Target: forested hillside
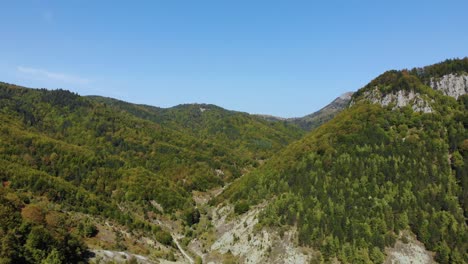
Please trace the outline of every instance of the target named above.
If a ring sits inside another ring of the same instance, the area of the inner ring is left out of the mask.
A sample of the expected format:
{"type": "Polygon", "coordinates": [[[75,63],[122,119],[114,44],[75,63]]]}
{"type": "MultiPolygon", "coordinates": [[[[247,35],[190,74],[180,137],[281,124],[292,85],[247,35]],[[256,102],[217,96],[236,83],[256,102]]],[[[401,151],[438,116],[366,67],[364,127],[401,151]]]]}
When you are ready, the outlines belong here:
{"type": "Polygon", "coordinates": [[[301,129],[289,124],[282,122],[270,122],[256,116],[241,112],[229,111],[215,105],[203,104],[186,104],[168,108],[161,108],[144,105],[137,105],[109,98],[93,96],[90,99],[113,107],[119,110],[125,111],[137,117],[152,121],[163,126],[185,133],[212,144],[219,144],[239,153],[250,160],[262,160],[267,158],[275,151],[280,149],[293,140],[301,137],[305,133],[301,129]]]}
{"type": "Polygon", "coordinates": [[[0,82],[0,263],[83,263],[99,250],[129,251],[156,262],[162,259],[195,261],[234,262],[245,260],[250,251],[258,255],[250,259],[276,261],[287,255],[292,260],[310,260],[314,263],[339,261],[343,263],[382,263],[386,257],[386,250],[405,238],[404,234],[412,234],[429,249],[440,263],[468,263],[468,131],[468,81],[468,58],[451,60],[421,68],[385,72],[328,112],[324,112],[319,121],[330,120],[307,134],[296,125],[281,121],[268,121],[260,117],[204,104],[189,104],[166,108],[132,104],[114,99],[96,96],[84,97],[65,90],[30,89],[0,82]],[[292,244],[305,250],[291,249],[292,244]]]}
{"type": "Polygon", "coordinates": [[[402,230],[410,230],[431,250],[436,252],[436,260],[441,263],[466,263],[468,259],[468,231],[466,221],[468,214],[468,131],[468,95],[463,95],[456,100],[430,88],[426,81],[447,74],[468,74],[468,59],[460,60],[450,60],[432,67],[425,67],[423,72],[431,75],[420,78],[417,73],[422,70],[402,71],[390,71],[380,76],[353,96],[353,106],[341,113],[331,121],[286,148],[259,169],[245,176],[226,191],[223,197],[238,205],[246,208],[264,201],[270,201],[260,217],[261,225],[282,229],[297,226],[299,243],[319,249],[321,254],[315,260],[330,260],[334,258],[347,263],[381,263],[384,259],[384,248],[392,246],[402,230]],[[410,105],[398,107],[391,103],[385,106],[374,104],[364,95],[371,89],[378,89],[383,95],[402,90],[418,92],[430,105],[432,112],[415,111],[410,105]]]}
{"type": "MultiPolygon", "coordinates": [[[[0,215],[23,211],[30,202],[47,216],[47,200],[59,211],[77,212],[109,219],[127,227],[160,232],[160,228],[141,218],[148,212],[171,215],[178,211],[194,212],[191,190],[201,191],[226,184],[247,171],[251,170],[285,145],[300,137],[301,133],[297,128],[269,122],[241,113],[228,111],[212,105],[204,112],[197,107],[188,108],[184,106],[158,111],[129,104],[124,108],[108,103],[80,96],[65,90],[38,90],[0,83],[0,177],[7,202],[13,194],[21,198],[14,205],[1,208],[0,215]],[[157,202],[158,207],[151,206],[150,202],[157,202]],[[134,208],[130,212],[122,208],[134,208]],[[143,116],[144,111],[149,113],[147,117],[143,116]]],[[[53,245],[44,246],[41,239],[31,246],[40,251],[36,257],[27,256],[28,230],[22,231],[21,218],[16,217],[1,224],[4,234],[17,235],[21,233],[24,240],[17,241],[19,249],[14,257],[2,252],[4,259],[19,259],[31,263],[37,263],[56,251],[53,245]]],[[[50,229],[52,233],[58,231],[45,224],[39,224],[40,228],[50,229]]],[[[4,240],[4,246],[15,246],[4,240]]],[[[62,232],[71,232],[77,225],[62,232]]],[[[164,243],[164,236],[156,234],[164,243]]],[[[63,260],[63,250],[58,249],[63,260]]],[[[83,257],[82,252],[76,256],[83,257]]]]}

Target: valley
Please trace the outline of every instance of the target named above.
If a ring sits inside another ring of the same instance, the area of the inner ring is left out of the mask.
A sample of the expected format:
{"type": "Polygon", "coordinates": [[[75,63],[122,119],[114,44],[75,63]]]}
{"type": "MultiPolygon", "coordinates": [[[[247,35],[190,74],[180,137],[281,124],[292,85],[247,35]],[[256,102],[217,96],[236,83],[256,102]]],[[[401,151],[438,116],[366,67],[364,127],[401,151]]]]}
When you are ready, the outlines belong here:
{"type": "Polygon", "coordinates": [[[101,96],[81,96],[66,90],[33,89],[0,82],[0,263],[335,263],[468,263],[468,228],[466,222],[468,204],[468,58],[448,60],[420,68],[386,71],[357,91],[344,94],[319,111],[301,118],[286,119],[228,110],[211,104],[187,104],[166,108],[134,104],[101,96]]]}

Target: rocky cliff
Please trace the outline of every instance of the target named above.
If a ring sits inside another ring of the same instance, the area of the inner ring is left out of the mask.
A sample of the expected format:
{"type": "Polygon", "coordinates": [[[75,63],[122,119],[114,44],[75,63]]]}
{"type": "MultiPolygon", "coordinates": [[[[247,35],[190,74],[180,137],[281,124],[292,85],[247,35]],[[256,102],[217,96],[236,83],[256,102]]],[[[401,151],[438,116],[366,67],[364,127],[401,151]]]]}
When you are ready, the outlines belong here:
{"type": "Polygon", "coordinates": [[[429,84],[431,88],[440,91],[446,95],[453,97],[456,99],[460,96],[468,93],[468,74],[462,74],[458,75],[454,74],[447,74],[440,78],[432,78],[429,84]]]}
{"type": "Polygon", "coordinates": [[[379,104],[383,106],[387,106],[392,105],[393,109],[400,108],[410,105],[414,111],[428,113],[434,112],[427,97],[423,97],[421,94],[414,91],[407,91],[401,90],[390,93],[384,94],[377,88],[373,89],[375,90],[368,91],[364,93],[364,97],[371,102],[379,104]]]}
{"type": "Polygon", "coordinates": [[[434,111],[432,104],[434,103],[434,93],[430,91],[429,87],[445,95],[457,99],[459,97],[468,93],[468,74],[464,72],[462,73],[451,73],[437,77],[433,77],[423,80],[417,75],[412,75],[404,71],[399,72],[395,71],[391,71],[382,75],[364,88],[352,98],[350,105],[354,105],[357,101],[366,100],[384,106],[389,106],[393,109],[401,108],[409,105],[414,111],[426,113],[430,113],[434,111]],[[389,85],[387,80],[392,80],[393,84],[389,85]]]}

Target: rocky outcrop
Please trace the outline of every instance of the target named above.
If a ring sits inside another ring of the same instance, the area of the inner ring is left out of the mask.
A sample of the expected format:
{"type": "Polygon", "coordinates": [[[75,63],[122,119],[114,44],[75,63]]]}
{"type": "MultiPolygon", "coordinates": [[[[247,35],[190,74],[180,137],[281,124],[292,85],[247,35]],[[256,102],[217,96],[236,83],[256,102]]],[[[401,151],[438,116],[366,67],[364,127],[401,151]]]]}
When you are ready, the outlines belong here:
{"type": "Polygon", "coordinates": [[[281,236],[275,231],[268,228],[264,228],[256,231],[255,228],[259,221],[258,214],[264,209],[265,203],[252,209],[246,213],[233,219],[228,219],[233,210],[232,206],[219,207],[215,209],[213,217],[213,224],[217,232],[217,239],[211,246],[210,250],[204,257],[204,262],[209,263],[221,263],[220,259],[215,259],[216,253],[225,254],[231,254],[237,258],[240,263],[288,263],[292,264],[301,263],[309,263],[310,257],[302,251],[308,251],[304,248],[299,248],[295,243],[298,231],[292,228],[281,236]]]}
{"type": "Polygon", "coordinates": [[[468,93],[468,74],[457,75],[455,74],[449,74],[439,78],[431,78],[429,85],[434,89],[440,91],[446,95],[453,97],[456,99],[460,96],[468,93]]]}
{"type": "Polygon", "coordinates": [[[373,103],[377,103],[383,106],[393,105],[393,109],[401,108],[410,105],[414,111],[428,113],[434,112],[429,102],[418,93],[413,91],[408,91],[400,90],[392,93],[384,94],[376,87],[374,90],[368,91],[364,93],[364,98],[365,98],[373,103]]]}
{"type": "Polygon", "coordinates": [[[391,264],[395,263],[406,264],[435,264],[434,257],[434,253],[427,250],[426,249],[424,244],[417,240],[415,235],[408,231],[404,231],[400,233],[399,238],[396,243],[391,247],[387,247],[385,250],[387,256],[383,264],[391,264]]]}
{"type": "MultiPolygon", "coordinates": [[[[366,100],[384,106],[390,106],[394,109],[410,106],[414,111],[428,113],[435,112],[431,105],[434,103],[429,94],[420,93],[418,89],[414,90],[406,88],[398,89],[398,87],[393,87],[391,92],[386,93],[382,91],[382,83],[373,87],[365,87],[366,91],[356,98],[352,98],[350,105],[354,105],[358,100],[366,100]]],[[[439,91],[445,95],[458,99],[459,96],[464,95],[468,93],[468,73],[451,73],[441,76],[443,77],[433,77],[428,80],[426,79],[425,84],[429,86],[433,89],[439,91]]]]}

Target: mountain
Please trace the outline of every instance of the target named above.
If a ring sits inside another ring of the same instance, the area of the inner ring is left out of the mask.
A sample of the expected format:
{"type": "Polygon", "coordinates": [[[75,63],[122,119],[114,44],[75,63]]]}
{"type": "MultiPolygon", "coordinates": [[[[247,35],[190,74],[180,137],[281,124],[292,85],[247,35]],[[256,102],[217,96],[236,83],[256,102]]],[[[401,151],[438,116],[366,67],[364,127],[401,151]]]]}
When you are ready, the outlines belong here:
{"type": "Polygon", "coordinates": [[[332,101],[332,102],[316,112],[310,114],[303,117],[291,118],[284,118],[267,115],[258,115],[266,120],[271,121],[279,121],[287,123],[294,124],[306,131],[310,131],[329,121],[330,120],[349,105],[353,92],[347,92],[332,101]]]}
{"type": "Polygon", "coordinates": [[[292,141],[300,138],[304,133],[301,129],[289,124],[274,122],[268,122],[256,116],[241,112],[227,110],[217,106],[208,104],[186,104],[168,108],[160,108],[144,105],[136,105],[109,98],[93,96],[88,98],[94,101],[103,103],[119,111],[125,111],[136,117],[151,121],[180,132],[188,134],[204,141],[217,142],[233,151],[239,152],[250,160],[263,160],[268,158],[272,154],[292,141]]]}
{"type": "Polygon", "coordinates": [[[348,92],[343,94],[324,107],[318,111],[300,118],[294,118],[287,120],[290,122],[297,125],[307,131],[314,129],[327,122],[337,115],[341,111],[347,107],[351,99],[353,92],[348,92]]]}
{"type": "Polygon", "coordinates": [[[310,254],[310,261],[315,262],[338,260],[347,263],[382,263],[386,257],[392,257],[392,248],[398,240],[408,241],[415,237],[428,249],[436,253],[435,258],[439,263],[466,263],[468,259],[468,230],[466,220],[468,209],[468,103],[466,79],[468,75],[468,58],[450,60],[422,68],[386,72],[352,95],[352,105],[329,121],[278,153],[257,170],[251,172],[232,184],[216,201],[230,201],[235,207],[250,208],[263,208],[259,214],[257,230],[291,230],[299,245],[317,250],[310,254]]]}
{"type": "Polygon", "coordinates": [[[181,263],[387,263],[409,261],[427,263],[435,260],[441,263],[468,263],[468,229],[466,221],[468,214],[468,85],[468,58],[449,60],[422,68],[387,71],[356,92],[337,99],[318,113],[308,116],[299,126],[313,129],[307,133],[289,120],[277,120],[229,110],[210,104],[187,104],[166,108],[135,104],[98,96],[84,97],[65,90],[30,89],[0,82],[0,263],[166,263],[170,261],[181,263]]]}
{"type": "Polygon", "coordinates": [[[256,167],[280,149],[301,136],[302,132],[294,126],[270,122],[244,113],[229,111],[213,105],[183,105],[168,109],[135,105],[111,99],[83,97],[65,90],[30,89],[0,82],[0,162],[1,198],[8,206],[0,206],[0,215],[7,216],[16,211],[15,216],[2,218],[0,237],[13,240],[9,242],[2,240],[11,250],[2,247],[1,259],[7,262],[38,263],[48,258],[83,259],[85,250],[80,245],[74,253],[59,247],[70,233],[75,241],[88,240],[87,245],[95,243],[100,247],[122,249],[137,247],[139,251],[169,257],[178,252],[170,233],[170,229],[159,222],[169,217],[198,214],[191,192],[221,187],[256,167]],[[49,239],[57,241],[46,247],[41,245],[49,239]],[[28,223],[29,229],[24,229],[24,223],[28,223]],[[105,234],[111,235],[103,238],[98,236],[105,234]],[[97,237],[87,237],[95,234],[97,230],[97,237]],[[23,238],[15,241],[20,234],[23,238]]]}
{"type": "Polygon", "coordinates": [[[466,64],[468,64],[468,57],[460,60],[450,60],[430,66],[409,70],[396,71],[394,70],[386,72],[358,91],[352,100],[351,104],[358,100],[365,100],[385,106],[390,106],[394,109],[404,107],[410,105],[414,111],[429,113],[434,111],[433,102],[432,97],[436,96],[434,91],[438,91],[443,94],[457,99],[468,92],[468,76],[466,73],[466,64]]]}

